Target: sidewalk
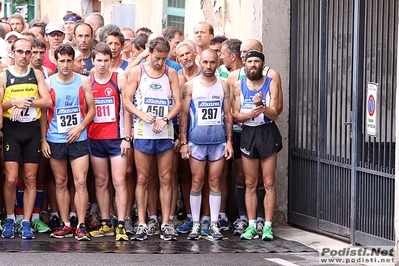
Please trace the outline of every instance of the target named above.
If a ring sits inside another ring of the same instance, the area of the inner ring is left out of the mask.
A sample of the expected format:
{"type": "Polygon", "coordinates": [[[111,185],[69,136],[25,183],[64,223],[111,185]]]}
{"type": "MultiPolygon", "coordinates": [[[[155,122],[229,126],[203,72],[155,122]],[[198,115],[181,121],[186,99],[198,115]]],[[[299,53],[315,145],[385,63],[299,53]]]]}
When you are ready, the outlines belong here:
{"type": "Polygon", "coordinates": [[[298,242],[314,249],[321,253],[322,248],[334,246],[351,247],[350,242],[346,242],[332,237],[313,232],[298,228],[286,225],[288,226],[278,226],[273,229],[275,235],[281,238],[298,242]]]}

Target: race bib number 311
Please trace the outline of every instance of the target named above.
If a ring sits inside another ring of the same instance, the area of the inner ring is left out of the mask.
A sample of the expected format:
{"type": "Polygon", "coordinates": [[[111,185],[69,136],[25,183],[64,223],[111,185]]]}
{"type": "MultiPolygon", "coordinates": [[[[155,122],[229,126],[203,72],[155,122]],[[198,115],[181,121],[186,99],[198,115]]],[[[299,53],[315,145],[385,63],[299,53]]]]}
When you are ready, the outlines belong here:
{"type": "Polygon", "coordinates": [[[76,105],[75,107],[67,107],[57,108],[56,114],[57,118],[57,121],[58,133],[64,133],[68,132],[79,124],[81,119],[79,109],[76,105]]]}

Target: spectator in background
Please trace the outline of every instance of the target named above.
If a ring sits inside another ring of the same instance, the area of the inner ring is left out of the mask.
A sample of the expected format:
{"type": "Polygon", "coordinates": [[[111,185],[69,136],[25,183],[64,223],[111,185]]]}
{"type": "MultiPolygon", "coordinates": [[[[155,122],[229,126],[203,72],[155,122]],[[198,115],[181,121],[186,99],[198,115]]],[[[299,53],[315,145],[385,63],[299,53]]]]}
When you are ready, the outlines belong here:
{"type": "Polygon", "coordinates": [[[93,36],[96,36],[98,29],[104,26],[104,19],[102,15],[98,12],[93,12],[95,13],[92,13],[85,18],[84,22],[88,24],[92,27],[93,31],[93,36]]]}
{"type": "Polygon", "coordinates": [[[176,45],[184,40],[184,35],[182,31],[178,28],[174,26],[169,26],[163,31],[163,35],[168,41],[170,45],[170,52],[168,56],[168,59],[178,62],[176,52],[176,45]]]}
{"type": "Polygon", "coordinates": [[[210,40],[210,49],[214,50],[217,54],[219,59],[219,68],[223,63],[223,62],[221,58],[221,53],[222,43],[228,39],[227,37],[221,35],[217,35],[219,36],[216,36],[210,40]]]}
{"type": "Polygon", "coordinates": [[[21,14],[13,14],[9,17],[8,22],[9,22],[11,26],[13,31],[16,31],[20,33],[25,29],[25,21],[21,14]]]}
{"type": "Polygon", "coordinates": [[[64,43],[67,43],[72,44],[73,42],[73,32],[75,25],[81,21],[82,19],[82,17],[75,13],[70,11],[67,11],[66,15],[63,17],[65,36],[64,43]]]}
{"type": "Polygon", "coordinates": [[[146,27],[140,27],[140,28],[136,30],[135,34],[136,36],[144,33],[145,34],[148,36],[153,33],[152,30],[146,27]]]}
{"type": "Polygon", "coordinates": [[[134,32],[131,28],[127,27],[121,29],[122,34],[124,35],[125,41],[122,51],[121,57],[129,62],[133,59],[132,46],[133,41],[134,37],[135,37],[134,32]]]}
{"type": "Polygon", "coordinates": [[[63,24],[58,22],[51,22],[46,25],[46,39],[48,40],[50,48],[46,51],[43,63],[43,65],[49,68],[54,72],[56,72],[57,67],[55,63],[56,61],[54,54],[55,49],[60,45],[62,44],[65,37],[65,34],[63,24]]]}
{"type": "Polygon", "coordinates": [[[84,72],[81,74],[88,76],[90,72],[90,71],[93,67],[92,57],[93,37],[93,30],[90,24],[84,23],[80,23],[76,25],[75,26],[73,30],[74,41],[78,50],[79,50],[82,55],[85,65],[84,72]]]}
{"type": "Polygon", "coordinates": [[[36,38],[36,35],[31,31],[29,30],[25,30],[21,32],[22,38],[29,39],[27,40],[31,41],[36,38]]]}
{"type": "Polygon", "coordinates": [[[33,19],[29,24],[29,30],[31,31],[35,34],[36,38],[38,38],[45,42],[47,50],[48,48],[49,50],[49,46],[48,42],[45,37],[45,29],[47,24],[48,23],[43,20],[39,19],[33,19]]]}

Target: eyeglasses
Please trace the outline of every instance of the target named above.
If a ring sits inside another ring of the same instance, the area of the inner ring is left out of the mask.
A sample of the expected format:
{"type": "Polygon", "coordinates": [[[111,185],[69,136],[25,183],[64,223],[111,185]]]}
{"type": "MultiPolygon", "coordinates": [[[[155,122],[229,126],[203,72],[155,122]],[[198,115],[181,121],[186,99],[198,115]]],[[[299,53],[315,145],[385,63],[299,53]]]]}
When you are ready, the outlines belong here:
{"type": "Polygon", "coordinates": [[[32,54],[32,50],[15,49],[14,49],[14,53],[16,53],[20,55],[25,54],[27,56],[31,55],[32,54]]]}
{"type": "Polygon", "coordinates": [[[64,33],[56,31],[54,32],[52,32],[48,34],[50,37],[57,37],[55,36],[60,37],[64,36],[64,33]]]}
{"type": "Polygon", "coordinates": [[[32,51],[32,54],[34,55],[41,54],[39,55],[44,55],[45,53],[45,51],[32,51]]]}

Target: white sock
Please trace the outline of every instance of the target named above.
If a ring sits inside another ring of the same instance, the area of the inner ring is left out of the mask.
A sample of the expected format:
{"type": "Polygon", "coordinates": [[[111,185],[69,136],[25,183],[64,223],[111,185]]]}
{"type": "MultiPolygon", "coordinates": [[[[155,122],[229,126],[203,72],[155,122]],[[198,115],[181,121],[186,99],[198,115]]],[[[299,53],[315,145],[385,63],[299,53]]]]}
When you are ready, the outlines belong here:
{"type": "Polygon", "coordinates": [[[52,219],[55,215],[55,217],[59,217],[58,214],[58,212],[51,212],[51,217],[52,219]]]}
{"type": "Polygon", "coordinates": [[[7,215],[7,218],[5,219],[12,219],[15,223],[16,217],[15,219],[15,214],[10,214],[12,215],[7,215]]]}
{"type": "Polygon", "coordinates": [[[32,213],[32,219],[30,220],[34,221],[35,219],[39,219],[39,213],[32,213]]]}
{"type": "Polygon", "coordinates": [[[74,212],[70,212],[69,217],[77,217],[77,214],[74,212]]]}
{"type": "Polygon", "coordinates": [[[226,214],[221,212],[219,212],[219,215],[220,219],[225,220],[226,220],[226,214]]]}
{"type": "Polygon", "coordinates": [[[174,219],[174,215],[170,215],[169,218],[169,220],[173,220],[174,219]]]}
{"type": "Polygon", "coordinates": [[[272,226],[272,222],[268,221],[265,221],[264,225],[266,226],[270,226],[271,227],[272,226]]]}
{"type": "Polygon", "coordinates": [[[249,224],[247,225],[251,225],[252,224],[256,229],[256,220],[249,220],[249,224]]]}
{"type": "Polygon", "coordinates": [[[205,221],[205,220],[209,222],[210,220],[210,216],[204,216],[204,214],[201,218],[201,222],[205,221]]]}
{"type": "Polygon", "coordinates": [[[245,215],[240,215],[240,220],[247,221],[248,221],[248,217],[245,215]]]}
{"type": "Polygon", "coordinates": [[[149,216],[149,219],[154,219],[152,220],[157,221],[157,216],[156,215],[153,215],[149,216]]]}
{"type": "Polygon", "coordinates": [[[210,191],[209,198],[210,211],[211,217],[210,218],[211,223],[215,223],[218,221],[218,217],[221,203],[221,194],[220,190],[219,192],[210,191]]]}
{"type": "Polygon", "coordinates": [[[197,192],[190,191],[190,203],[192,214],[192,221],[196,223],[198,223],[201,209],[202,194],[201,191],[197,192]]]}
{"type": "Polygon", "coordinates": [[[15,219],[17,220],[15,221],[19,221],[23,219],[23,215],[18,214],[18,216],[17,214],[15,219]]]}

